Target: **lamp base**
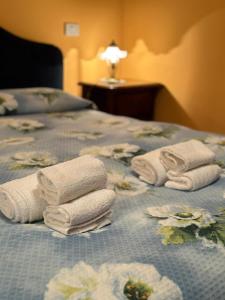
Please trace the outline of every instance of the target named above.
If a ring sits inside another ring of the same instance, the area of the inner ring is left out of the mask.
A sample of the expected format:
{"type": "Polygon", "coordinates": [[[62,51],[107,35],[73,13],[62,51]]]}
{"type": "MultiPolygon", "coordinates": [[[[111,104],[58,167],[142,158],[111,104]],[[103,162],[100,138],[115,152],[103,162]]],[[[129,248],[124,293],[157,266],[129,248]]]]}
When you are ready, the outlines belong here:
{"type": "Polygon", "coordinates": [[[108,84],[120,84],[125,82],[126,81],[122,79],[118,79],[110,77],[108,78],[104,78],[100,79],[100,81],[108,84]]]}

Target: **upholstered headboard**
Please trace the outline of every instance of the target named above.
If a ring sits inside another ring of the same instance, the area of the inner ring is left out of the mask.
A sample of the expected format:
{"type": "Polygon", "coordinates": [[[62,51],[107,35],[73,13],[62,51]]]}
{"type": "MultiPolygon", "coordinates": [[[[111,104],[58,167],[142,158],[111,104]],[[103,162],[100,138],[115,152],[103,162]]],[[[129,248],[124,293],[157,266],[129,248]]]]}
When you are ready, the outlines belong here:
{"type": "Polygon", "coordinates": [[[56,47],[51,45],[30,41],[16,36],[12,34],[0,27],[0,88],[10,88],[33,87],[42,86],[49,87],[62,88],[63,76],[63,60],[61,51],[56,47]]]}

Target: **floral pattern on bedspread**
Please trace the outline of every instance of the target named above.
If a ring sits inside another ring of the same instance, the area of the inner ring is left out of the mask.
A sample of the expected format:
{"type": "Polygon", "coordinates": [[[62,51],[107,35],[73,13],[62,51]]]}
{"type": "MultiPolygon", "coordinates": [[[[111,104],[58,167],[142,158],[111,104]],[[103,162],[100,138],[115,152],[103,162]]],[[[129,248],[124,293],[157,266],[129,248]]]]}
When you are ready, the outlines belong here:
{"type": "Polygon", "coordinates": [[[182,244],[186,242],[193,241],[199,239],[203,239],[205,242],[208,241],[208,245],[213,243],[225,246],[225,209],[221,209],[219,215],[212,216],[207,210],[199,208],[195,208],[182,205],[166,205],[161,207],[151,207],[147,208],[147,213],[152,217],[159,219],[158,223],[160,224],[159,232],[163,237],[162,243],[166,245],[171,244],[182,244]]]}
{"type": "Polygon", "coordinates": [[[35,167],[47,167],[53,165],[57,163],[57,158],[50,153],[48,152],[17,152],[10,158],[14,161],[11,165],[11,168],[14,169],[19,169],[35,167]]]}
{"type": "Polygon", "coordinates": [[[0,92],[0,115],[4,115],[8,112],[11,112],[16,110],[18,106],[16,99],[15,100],[14,96],[4,92],[0,92]]]}
{"type": "Polygon", "coordinates": [[[113,209],[112,224],[101,229],[68,237],[63,236],[40,223],[26,224],[13,224],[0,214],[0,299],[20,300],[41,299],[114,300],[118,299],[145,300],[186,300],[213,299],[224,300],[225,290],[225,203],[223,196],[225,189],[225,177],[222,173],[221,178],[213,184],[195,192],[186,192],[173,190],[163,187],[154,187],[140,180],[130,168],[130,162],[133,157],[161,147],[195,138],[201,140],[216,153],[216,159],[225,171],[225,152],[224,143],[225,137],[192,130],[182,126],[164,123],[139,121],[131,118],[113,116],[93,110],[74,111],[4,117],[0,119],[0,179],[1,183],[33,173],[42,168],[86,154],[92,154],[104,162],[108,175],[108,187],[116,192],[116,202],[113,209]]]}
{"type": "Polygon", "coordinates": [[[161,300],[182,300],[182,294],[178,286],[166,277],[161,277],[160,275],[153,265],[146,265],[137,263],[125,264],[103,264],[97,271],[91,266],[83,262],[80,262],[71,269],[62,269],[48,284],[48,289],[45,295],[44,299],[47,300],[53,299],[57,300],[64,299],[72,299],[77,300],[84,299],[103,300],[101,299],[114,300],[121,300],[125,299],[136,300],[146,300],[150,299],[161,300]]]}

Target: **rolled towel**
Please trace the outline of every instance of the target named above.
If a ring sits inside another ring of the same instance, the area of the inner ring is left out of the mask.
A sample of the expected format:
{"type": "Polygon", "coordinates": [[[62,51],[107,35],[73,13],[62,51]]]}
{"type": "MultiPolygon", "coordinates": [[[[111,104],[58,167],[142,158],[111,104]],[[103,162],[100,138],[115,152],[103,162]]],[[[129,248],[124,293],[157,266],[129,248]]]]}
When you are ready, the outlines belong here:
{"type": "Polygon", "coordinates": [[[0,188],[0,210],[5,216],[13,221],[22,223],[31,222],[43,219],[43,212],[47,205],[47,203],[42,199],[38,197],[38,192],[37,187],[38,183],[37,179],[36,174],[32,174],[23,178],[10,181],[1,185],[0,188]]]}
{"type": "Polygon", "coordinates": [[[172,171],[169,171],[167,174],[169,179],[165,184],[165,186],[169,188],[181,190],[192,191],[199,189],[206,186],[210,184],[219,178],[220,175],[222,170],[221,169],[218,165],[205,165],[207,166],[202,166],[184,173],[180,173],[172,171]]]}
{"type": "Polygon", "coordinates": [[[189,141],[169,146],[163,148],[161,152],[160,159],[162,163],[166,169],[175,171],[179,172],[183,172],[203,165],[210,164],[215,160],[215,153],[213,152],[206,146],[201,142],[197,140],[189,140],[189,141]]]}
{"type": "Polygon", "coordinates": [[[63,204],[59,206],[48,206],[44,212],[44,221],[47,226],[64,234],[67,235],[84,232],[105,226],[111,223],[109,218],[111,214],[111,208],[114,203],[115,199],[115,192],[111,190],[104,189],[92,192],[80,198],[69,203],[63,204]]]}
{"type": "Polygon", "coordinates": [[[86,194],[92,191],[102,189],[106,187],[107,178],[107,174],[103,163],[98,159],[89,155],[84,155],[84,156],[49,167],[42,169],[38,171],[37,176],[41,191],[44,198],[49,205],[57,205],[68,202],[86,194]]]}
{"type": "Polygon", "coordinates": [[[160,158],[160,151],[164,148],[161,148],[147,153],[146,154],[134,157],[131,162],[131,166],[134,171],[140,175],[140,179],[154,185],[159,186],[163,184],[164,184],[167,179],[166,169],[165,168],[162,164],[159,158],[160,158]]]}

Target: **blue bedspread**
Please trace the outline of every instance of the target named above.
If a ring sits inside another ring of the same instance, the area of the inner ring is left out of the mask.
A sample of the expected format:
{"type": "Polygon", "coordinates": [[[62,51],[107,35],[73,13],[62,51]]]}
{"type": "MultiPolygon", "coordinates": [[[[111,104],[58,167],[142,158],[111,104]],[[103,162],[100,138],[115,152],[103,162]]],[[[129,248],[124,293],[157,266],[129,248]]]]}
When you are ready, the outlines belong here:
{"type": "Polygon", "coordinates": [[[0,214],[0,300],[58,299],[99,300],[129,299],[134,300],[176,300],[180,299],[193,300],[225,300],[225,200],[223,196],[225,189],[225,180],[223,173],[219,180],[211,185],[195,192],[183,192],[161,187],[150,186],[139,180],[130,168],[130,159],[134,156],[167,145],[195,138],[201,140],[216,152],[218,163],[225,169],[225,137],[197,131],[173,124],[140,121],[123,117],[118,117],[92,110],[80,110],[82,111],[10,116],[0,118],[0,179],[1,183],[36,172],[39,168],[68,160],[87,153],[98,156],[105,164],[109,177],[109,186],[116,191],[117,197],[113,212],[113,221],[111,225],[95,231],[67,237],[51,230],[41,223],[27,224],[13,224],[0,214]],[[182,225],[177,227],[160,225],[161,218],[151,217],[146,214],[146,208],[154,206],[158,216],[164,211],[164,219],[175,218],[176,211],[184,210],[190,218],[177,219],[182,225]],[[201,223],[202,219],[212,220],[203,228],[201,223]],[[194,212],[198,212],[198,219],[193,219],[194,212]]]}

